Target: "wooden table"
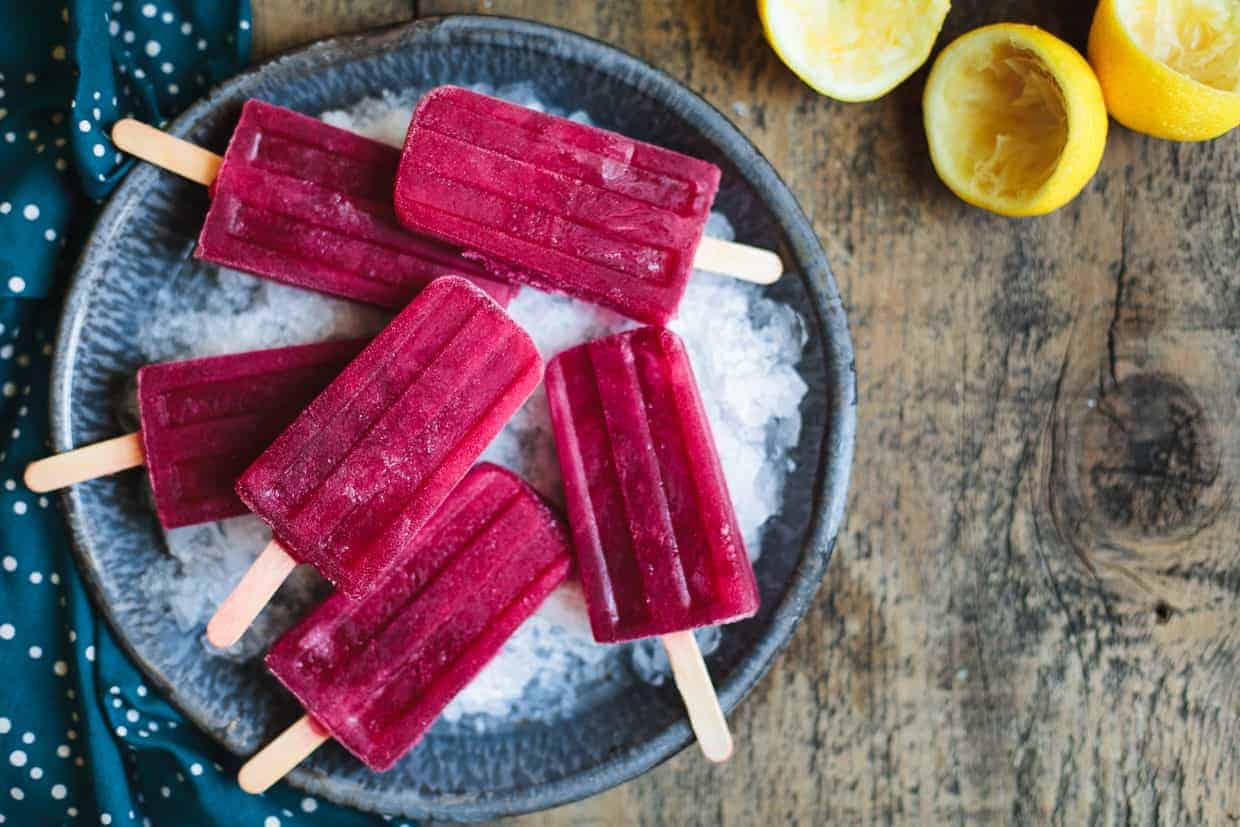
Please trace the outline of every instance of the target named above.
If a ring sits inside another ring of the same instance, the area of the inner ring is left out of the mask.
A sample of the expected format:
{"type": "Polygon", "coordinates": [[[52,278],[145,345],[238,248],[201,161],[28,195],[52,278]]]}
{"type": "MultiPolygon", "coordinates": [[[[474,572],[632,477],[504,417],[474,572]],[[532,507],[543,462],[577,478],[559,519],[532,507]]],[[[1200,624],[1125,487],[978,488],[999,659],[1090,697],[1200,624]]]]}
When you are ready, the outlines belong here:
{"type": "MultiPolygon", "coordinates": [[[[638,780],[587,801],[524,819],[529,824],[1229,824],[1240,820],[1237,711],[1240,707],[1240,510],[1236,502],[1240,385],[1240,131],[1198,146],[1161,142],[1113,125],[1101,171],[1077,200],[1044,219],[1007,220],[964,205],[938,181],[928,160],[919,101],[925,70],[877,103],[847,105],[817,96],[786,70],[764,43],[752,0],[644,2],[254,0],[259,54],[332,33],[429,14],[476,10],[533,18],[596,36],[651,62],[702,94],[745,131],[784,176],[816,224],[849,308],[860,388],[859,425],[848,517],[823,588],[786,652],[733,717],[739,751],[728,766],[712,768],[692,749],[638,780]]],[[[1005,19],[1037,23],[1083,49],[1093,3],[956,0],[939,45],[978,25],[1005,19]]]]}

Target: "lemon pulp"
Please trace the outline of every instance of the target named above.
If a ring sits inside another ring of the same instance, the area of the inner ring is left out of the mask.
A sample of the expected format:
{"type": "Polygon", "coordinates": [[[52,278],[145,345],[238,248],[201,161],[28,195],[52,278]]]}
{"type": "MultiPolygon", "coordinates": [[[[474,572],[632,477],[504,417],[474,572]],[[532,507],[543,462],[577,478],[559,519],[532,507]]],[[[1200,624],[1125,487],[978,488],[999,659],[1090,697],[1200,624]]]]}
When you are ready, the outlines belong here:
{"type": "Polygon", "coordinates": [[[1133,39],[1147,54],[1176,71],[1210,87],[1232,93],[1240,92],[1240,4],[1232,0],[1118,0],[1115,11],[1133,39]]]}
{"type": "Polygon", "coordinates": [[[1053,174],[1068,140],[1067,108],[1059,86],[1037,54],[1005,40],[997,40],[965,57],[952,83],[942,91],[953,116],[936,125],[936,129],[946,133],[940,145],[948,161],[962,178],[970,180],[979,193],[1002,200],[1025,200],[1035,194],[1053,174]]]}

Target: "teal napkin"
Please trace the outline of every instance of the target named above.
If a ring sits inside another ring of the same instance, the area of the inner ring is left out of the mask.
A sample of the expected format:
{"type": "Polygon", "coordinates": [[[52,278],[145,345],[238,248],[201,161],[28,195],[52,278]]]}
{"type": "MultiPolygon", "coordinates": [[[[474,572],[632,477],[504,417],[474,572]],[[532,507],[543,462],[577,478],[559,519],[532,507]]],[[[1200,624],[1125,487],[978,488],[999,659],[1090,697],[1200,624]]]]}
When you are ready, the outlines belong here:
{"type": "Polygon", "coordinates": [[[70,4],[0,0],[0,145],[0,674],[0,823],[11,825],[97,824],[108,825],[371,825],[382,820],[334,806],[281,784],[260,798],[243,794],[234,782],[238,763],[147,687],[91,605],[70,555],[65,526],[53,499],[29,492],[20,481],[25,464],[48,453],[48,386],[51,354],[64,285],[97,206],[134,163],[119,154],[107,136],[114,121],[128,115],[159,125],[247,63],[251,21],[248,0],[78,0],[70,4]]]}

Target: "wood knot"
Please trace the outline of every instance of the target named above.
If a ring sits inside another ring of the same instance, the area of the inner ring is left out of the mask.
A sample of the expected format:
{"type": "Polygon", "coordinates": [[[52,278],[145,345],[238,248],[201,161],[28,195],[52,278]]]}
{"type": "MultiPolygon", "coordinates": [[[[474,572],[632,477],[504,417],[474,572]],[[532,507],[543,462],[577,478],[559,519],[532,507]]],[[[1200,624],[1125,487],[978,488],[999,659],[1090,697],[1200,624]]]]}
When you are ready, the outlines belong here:
{"type": "Polygon", "coordinates": [[[1139,571],[1162,570],[1184,557],[1186,540],[1211,524],[1225,505],[1228,487],[1223,480],[1221,455],[1212,420],[1189,387],[1178,379],[1159,373],[1132,374],[1099,395],[1096,385],[1059,401],[1049,443],[1050,452],[1045,491],[1057,532],[1097,574],[1106,570],[1132,577],[1139,571]]]}
{"type": "Polygon", "coordinates": [[[1111,530],[1126,534],[1162,537],[1200,528],[1200,521],[1215,511],[1209,495],[1218,478],[1220,455],[1203,408],[1185,385],[1163,375],[1143,374],[1127,378],[1106,395],[1096,400],[1081,421],[1078,467],[1086,511],[1111,530]]]}

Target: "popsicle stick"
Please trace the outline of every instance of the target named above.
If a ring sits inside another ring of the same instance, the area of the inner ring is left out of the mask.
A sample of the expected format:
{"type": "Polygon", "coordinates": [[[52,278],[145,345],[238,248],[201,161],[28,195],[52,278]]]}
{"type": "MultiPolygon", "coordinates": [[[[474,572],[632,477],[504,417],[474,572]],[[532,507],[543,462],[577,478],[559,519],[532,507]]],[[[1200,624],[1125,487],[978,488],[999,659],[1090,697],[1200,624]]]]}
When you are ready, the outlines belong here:
{"type": "Polygon", "coordinates": [[[140,431],[52,456],[29,464],[24,472],[24,481],[28,488],[37,493],[47,492],[144,464],[145,460],[140,431]]]}
{"type": "Polygon", "coordinates": [[[241,637],[295,567],[297,563],[276,540],[272,540],[254,562],[234,589],[221,605],[207,625],[207,637],[212,644],[222,648],[232,645],[241,637]]]}
{"type": "Polygon", "coordinates": [[[661,639],[672,667],[674,678],[686,706],[693,731],[706,758],[717,763],[729,760],[733,750],[732,738],[709,674],[693,633],[689,630],[663,635],[661,639]]]}
{"type": "Polygon", "coordinates": [[[239,786],[248,793],[257,794],[264,792],[283,777],[330,738],[330,734],[308,714],[303,716],[247,761],[240,770],[238,776],[239,786]]]}
{"type": "Polygon", "coordinates": [[[223,161],[221,156],[137,120],[126,118],[115,123],[111,134],[114,144],[125,151],[167,170],[204,185],[209,186],[214,180],[223,161]]]}
{"type": "Polygon", "coordinates": [[[727,275],[741,280],[759,284],[769,284],[778,280],[783,273],[783,262],[775,252],[725,240],[704,236],[695,253],[693,264],[694,268],[727,275]]]}

